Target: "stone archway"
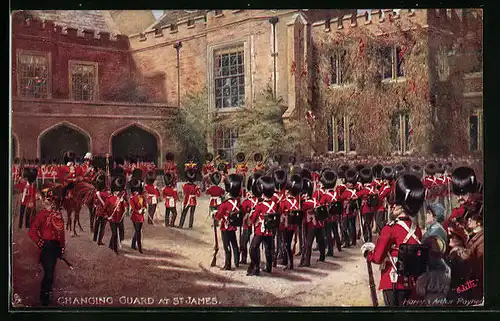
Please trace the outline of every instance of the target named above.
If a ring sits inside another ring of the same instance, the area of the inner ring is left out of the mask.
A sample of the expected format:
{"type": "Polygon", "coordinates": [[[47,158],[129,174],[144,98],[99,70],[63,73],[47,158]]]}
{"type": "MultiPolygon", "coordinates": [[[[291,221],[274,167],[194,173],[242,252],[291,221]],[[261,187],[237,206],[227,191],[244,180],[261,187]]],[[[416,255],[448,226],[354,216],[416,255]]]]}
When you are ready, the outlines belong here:
{"type": "Polygon", "coordinates": [[[114,157],[139,157],[153,162],[158,166],[158,157],[159,153],[158,142],[158,136],[138,124],[132,124],[112,134],[111,141],[111,152],[114,157]]]}
{"type": "Polygon", "coordinates": [[[39,155],[41,160],[48,159],[55,159],[62,161],[63,153],[69,150],[75,152],[77,157],[83,157],[87,152],[91,151],[91,140],[90,135],[80,128],[75,125],[66,122],[62,122],[51,127],[42,132],[39,137],[39,155]]]}

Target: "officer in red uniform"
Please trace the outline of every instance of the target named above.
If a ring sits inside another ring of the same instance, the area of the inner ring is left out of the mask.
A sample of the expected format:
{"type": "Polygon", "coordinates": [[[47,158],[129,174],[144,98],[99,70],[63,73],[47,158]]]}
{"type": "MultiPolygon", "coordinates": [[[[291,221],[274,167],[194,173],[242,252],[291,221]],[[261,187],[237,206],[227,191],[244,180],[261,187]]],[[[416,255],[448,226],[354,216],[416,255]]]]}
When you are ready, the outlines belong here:
{"type": "Polygon", "coordinates": [[[395,185],[394,197],[396,206],[394,213],[396,220],[391,222],[383,228],[375,246],[373,243],[365,243],[362,248],[362,251],[368,261],[376,264],[380,264],[382,269],[379,290],[383,290],[385,305],[388,306],[402,305],[410,295],[416,281],[413,276],[407,277],[397,274],[396,262],[397,262],[399,246],[402,244],[420,244],[422,233],[416,221],[416,217],[424,202],[425,196],[425,189],[420,179],[413,175],[405,174],[399,177],[395,185]]]}
{"type": "Polygon", "coordinates": [[[381,186],[379,190],[378,201],[378,207],[375,216],[375,220],[377,227],[377,233],[379,234],[384,225],[389,221],[387,217],[389,206],[387,198],[393,189],[394,183],[394,171],[392,167],[383,167],[381,177],[382,179],[381,186]]]}
{"type": "Polygon", "coordinates": [[[199,187],[194,183],[196,179],[197,174],[196,163],[194,167],[190,167],[185,170],[186,177],[188,181],[183,187],[184,196],[183,210],[180,219],[179,228],[183,228],[184,224],[187,214],[188,210],[190,211],[189,228],[192,229],[194,221],[194,216],[197,204],[197,197],[200,197],[201,191],[199,187]]]}
{"type": "Polygon", "coordinates": [[[248,166],[246,162],[245,161],[245,154],[241,152],[240,152],[236,154],[236,159],[237,163],[235,167],[235,172],[236,174],[240,174],[243,178],[243,183],[242,187],[243,195],[246,195],[245,186],[246,179],[248,170],[248,166]]]}
{"type": "Polygon", "coordinates": [[[173,184],[174,180],[174,177],[172,173],[166,173],[164,176],[164,180],[165,186],[163,189],[162,196],[165,201],[165,227],[169,226],[174,227],[175,219],[176,221],[177,211],[176,204],[179,200],[178,194],[177,190],[173,184]],[[172,213],[172,218],[170,221],[170,213],[172,213]]]}
{"type": "Polygon", "coordinates": [[[202,187],[204,193],[208,188],[209,188],[211,184],[211,176],[215,171],[215,167],[213,161],[214,157],[212,153],[207,153],[205,156],[205,162],[202,167],[203,182],[202,187]]]}
{"type": "Polygon", "coordinates": [[[154,184],[156,179],[156,175],[154,171],[148,171],[146,178],[146,184],[144,187],[144,191],[147,195],[148,220],[148,224],[153,224],[154,216],[156,211],[158,200],[160,196],[160,192],[158,188],[154,184]]]}
{"type": "Polygon", "coordinates": [[[210,175],[210,179],[213,185],[207,189],[206,194],[210,196],[209,203],[209,210],[212,217],[214,221],[213,224],[216,225],[215,214],[223,200],[224,194],[225,194],[225,190],[219,186],[221,180],[221,176],[220,172],[215,172],[210,175]]]}
{"type": "Polygon", "coordinates": [[[52,288],[54,279],[54,275],[57,259],[63,257],[65,248],[65,234],[63,216],[61,211],[62,193],[62,188],[59,186],[44,186],[41,190],[42,199],[44,206],[43,210],[38,211],[32,224],[29,231],[29,236],[37,245],[41,249],[40,256],[40,262],[44,270],[44,274],[41,285],[40,298],[42,306],[48,306],[51,301],[52,288]]]}
{"type": "Polygon", "coordinates": [[[16,184],[15,187],[21,194],[20,218],[19,219],[19,229],[21,229],[23,221],[24,215],[26,215],[25,222],[25,228],[30,228],[30,224],[36,212],[37,189],[36,187],[37,169],[33,167],[25,167],[23,171],[25,179],[16,184]]]}
{"type": "Polygon", "coordinates": [[[120,224],[123,220],[125,212],[128,207],[128,203],[126,199],[125,184],[125,180],[123,176],[117,176],[112,179],[111,185],[111,194],[108,198],[106,202],[106,206],[107,218],[110,222],[112,234],[109,244],[109,248],[113,250],[118,255],[118,246],[119,240],[118,229],[120,224]]]}
{"type": "Polygon", "coordinates": [[[325,226],[327,245],[327,251],[326,256],[334,256],[333,246],[334,240],[339,252],[342,251],[338,225],[339,221],[339,217],[342,213],[342,204],[338,188],[336,188],[337,176],[332,170],[328,170],[323,172],[321,179],[321,184],[325,187],[325,191],[319,200],[319,205],[326,205],[329,211],[329,216],[326,222],[325,226]]]}
{"type": "Polygon", "coordinates": [[[379,201],[378,196],[378,191],[375,185],[373,185],[372,172],[370,168],[366,167],[359,172],[360,179],[363,186],[358,192],[358,196],[361,200],[361,211],[363,236],[365,241],[371,242],[372,240],[373,217],[377,207],[379,201]]]}
{"type": "Polygon", "coordinates": [[[251,224],[255,226],[255,232],[250,247],[250,253],[251,263],[248,268],[247,275],[260,275],[260,253],[259,251],[261,243],[264,242],[266,261],[266,272],[271,273],[272,271],[272,246],[273,236],[272,231],[275,226],[279,224],[277,216],[277,203],[271,200],[271,199],[275,191],[275,186],[273,178],[268,176],[262,176],[255,182],[257,190],[263,194],[263,200],[256,205],[255,209],[250,218],[251,224]]]}
{"type": "Polygon", "coordinates": [[[130,186],[132,194],[130,200],[131,216],[131,220],[133,223],[135,232],[134,233],[132,240],[131,248],[135,250],[137,249],[142,255],[142,228],[144,221],[144,216],[148,209],[147,199],[143,195],[143,185],[141,180],[137,179],[130,180],[130,186]]]}
{"type": "Polygon", "coordinates": [[[263,157],[261,153],[255,153],[254,156],[254,160],[257,164],[256,165],[252,171],[254,172],[252,173],[260,172],[264,172],[265,170],[265,166],[263,163],[263,157]]]}
{"type": "Polygon", "coordinates": [[[106,205],[109,194],[106,188],[106,183],[104,174],[100,174],[100,175],[96,177],[95,183],[96,189],[95,193],[92,195],[93,199],[94,208],[93,212],[94,212],[96,216],[96,220],[93,233],[94,231],[93,241],[98,243],[98,245],[105,245],[102,241],[103,239],[107,221],[106,205]]]}
{"type": "Polygon", "coordinates": [[[243,219],[243,231],[240,240],[240,245],[241,259],[240,264],[247,264],[248,250],[248,243],[250,242],[250,238],[253,229],[251,224],[250,219],[258,203],[262,201],[262,191],[257,188],[256,181],[262,176],[262,172],[254,172],[249,178],[247,182],[247,190],[252,193],[242,202],[241,210],[244,216],[243,219]]]}
{"type": "Polygon", "coordinates": [[[79,221],[79,216],[83,203],[73,195],[74,188],[74,184],[79,181],[82,180],[83,174],[81,167],[76,165],[75,160],[76,156],[74,152],[68,150],[64,155],[63,159],[65,164],[61,166],[60,165],[58,175],[59,181],[63,186],[63,207],[66,211],[68,216],[67,227],[70,231],[73,230],[74,236],[77,236],[76,229],[77,222],[82,231],[84,231],[79,221]],[[75,213],[74,221],[72,227],[72,213],[75,213]]]}
{"type": "MultiPolygon", "coordinates": [[[[273,171],[273,177],[275,184],[275,192],[271,200],[275,202],[279,209],[279,205],[284,198],[286,198],[287,172],[283,169],[279,168],[273,171]]],[[[283,257],[286,255],[284,246],[283,237],[279,230],[279,226],[278,225],[274,231],[273,229],[273,267],[277,267],[277,260],[283,260],[283,257]]]]}
{"type": "Polygon", "coordinates": [[[166,162],[164,164],[164,173],[171,173],[173,176],[172,186],[177,186],[178,178],[179,174],[177,166],[174,160],[174,154],[170,152],[167,152],[165,158],[166,162]]]}
{"type": "Polygon", "coordinates": [[[350,168],[345,174],[346,186],[340,197],[343,203],[342,224],[342,232],[343,236],[342,239],[344,247],[356,246],[356,216],[359,210],[358,192],[355,187],[357,179],[357,173],[354,169],[350,168]]]}
{"type": "Polygon", "coordinates": [[[225,189],[229,196],[219,207],[215,215],[215,220],[220,222],[221,236],[225,253],[225,263],[223,269],[226,270],[231,270],[231,247],[233,252],[235,267],[239,267],[239,252],[236,235],[237,226],[241,226],[242,220],[240,209],[240,203],[238,200],[241,190],[242,176],[238,174],[230,174],[225,181],[225,189]]]}
{"type": "Polygon", "coordinates": [[[436,189],[436,179],[434,175],[435,175],[436,171],[436,165],[434,162],[430,162],[425,165],[425,175],[422,181],[423,184],[426,189],[426,203],[430,203],[434,202],[436,197],[435,193],[436,189]]]}
{"type": "Polygon", "coordinates": [[[293,269],[293,260],[292,243],[293,237],[297,232],[297,227],[302,224],[302,214],[300,204],[300,195],[303,185],[303,181],[301,175],[292,175],[287,190],[287,194],[279,204],[280,224],[280,228],[279,226],[285,249],[285,254],[283,257],[282,264],[285,265],[285,269],[293,269]]]}

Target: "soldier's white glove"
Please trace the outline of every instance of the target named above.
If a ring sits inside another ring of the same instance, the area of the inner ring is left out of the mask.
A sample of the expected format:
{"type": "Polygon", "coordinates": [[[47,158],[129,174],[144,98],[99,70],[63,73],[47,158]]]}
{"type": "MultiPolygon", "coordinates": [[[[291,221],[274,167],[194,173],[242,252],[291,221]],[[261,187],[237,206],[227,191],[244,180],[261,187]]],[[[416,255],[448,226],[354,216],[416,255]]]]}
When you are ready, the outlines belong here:
{"type": "Polygon", "coordinates": [[[371,242],[366,242],[368,243],[364,243],[361,248],[361,251],[364,257],[366,257],[367,252],[373,252],[375,248],[375,244],[371,242]]]}

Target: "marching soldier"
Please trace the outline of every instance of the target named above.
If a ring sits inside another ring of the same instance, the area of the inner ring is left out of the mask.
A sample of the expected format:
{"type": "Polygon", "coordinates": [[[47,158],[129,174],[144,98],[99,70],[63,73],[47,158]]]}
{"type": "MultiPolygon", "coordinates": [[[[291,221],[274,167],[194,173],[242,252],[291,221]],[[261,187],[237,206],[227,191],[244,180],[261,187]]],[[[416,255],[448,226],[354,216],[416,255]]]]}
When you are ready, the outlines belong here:
{"type": "Polygon", "coordinates": [[[334,189],[337,181],[337,175],[333,171],[329,170],[322,173],[321,182],[326,189],[319,200],[319,205],[326,205],[329,212],[329,216],[325,224],[326,237],[327,243],[327,251],[326,256],[334,256],[334,241],[338,250],[341,253],[341,242],[339,232],[339,217],[342,213],[342,206],[339,189],[334,189]]]}
{"type": "Polygon", "coordinates": [[[166,173],[164,176],[164,180],[165,186],[163,189],[162,195],[165,202],[165,227],[169,226],[174,227],[175,219],[176,221],[177,211],[176,204],[179,199],[177,190],[174,185],[174,177],[172,173],[166,173]],[[170,221],[170,213],[172,213],[172,218],[170,221]]]}
{"type": "Polygon", "coordinates": [[[15,187],[21,194],[20,218],[19,219],[19,229],[23,228],[22,227],[24,215],[26,215],[25,222],[25,228],[30,228],[31,222],[34,218],[36,208],[37,192],[36,183],[37,173],[37,169],[32,167],[25,167],[23,171],[23,175],[26,180],[23,180],[15,185],[15,187]]]}
{"type": "Polygon", "coordinates": [[[359,173],[361,181],[363,188],[357,193],[359,198],[361,199],[361,213],[362,221],[360,227],[362,223],[362,230],[364,234],[363,236],[365,241],[371,242],[372,240],[373,217],[377,206],[379,201],[378,196],[378,192],[375,185],[372,184],[372,173],[369,167],[364,167],[359,173]]]}
{"type": "Polygon", "coordinates": [[[253,170],[253,173],[258,172],[264,172],[265,170],[265,166],[263,162],[263,157],[261,153],[255,153],[254,156],[254,161],[257,163],[253,170]]]}
{"type": "Polygon", "coordinates": [[[214,157],[212,153],[207,153],[205,156],[205,164],[203,164],[202,168],[203,182],[202,189],[204,193],[210,186],[210,182],[211,176],[215,171],[215,167],[213,161],[214,157]]]}
{"type": "Polygon", "coordinates": [[[179,228],[183,228],[186,217],[188,210],[190,211],[189,228],[192,229],[194,221],[194,216],[197,203],[197,197],[200,197],[201,191],[199,187],[194,183],[196,178],[197,172],[196,164],[191,160],[185,166],[185,172],[188,183],[184,184],[183,188],[184,196],[185,196],[183,205],[184,207],[180,219],[179,228]]]}
{"type": "MultiPolygon", "coordinates": [[[[275,202],[279,208],[281,202],[286,196],[287,176],[287,172],[280,168],[274,171],[273,176],[274,181],[276,190],[271,200],[275,202]]],[[[284,242],[281,241],[284,239],[282,233],[276,228],[273,232],[273,267],[277,267],[277,260],[282,259],[285,255],[284,242]]]]}
{"type": "Polygon", "coordinates": [[[102,241],[103,239],[107,221],[106,205],[109,194],[106,189],[106,185],[104,173],[97,176],[95,183],[96,190],[93,196],[94,200],[93,203],[95,208],[93,212],[94,212],[97,217],[93,232],[94,232],[93,241],[100,245],[105,245],[102,241]]]}
{"type": "Polygon", "coordinates": [[[303,185],[303,181],[301,175],[293,175],[290,179],[290,183],[288,187],[288,193],[279,205],[280,223],[280,231],[282,236],[285,249],[285,254],[282,262],[286,269],[293,269],[293,258],[292,243],[293,237],[297,235],[297,226],[302,225],[302,214],[300,206],[300,195],[303,185]]]}
{"type": "Polygon", "coordinates": [[[143,186],[142,182],[138,179],[132,179],[130,184],[132,195],[130,199],[131,216],[131,220],[134,226],[134,234],[132,240],[131,248],[139,251],[142,255],[142,228],[144,221],[144,216],[148,209],[147,202],[143,195],[143,186]]]}
{"type": "Polygon", "coordinates": [[[341,198],[343,202],[343,206],[342,223],[343,223],[342,230],[343,235],[342,240],[344,244],[344,247],[356,246],[356,214],[359,209],[359,205],[357,191],[355,187],[357,179],[357,172],[351,168],[345,173],[346,187],[344,191],[341,195],[341,198]]]}
{"type": "Polygon", "coordinates": [[[244,216],[242,229],[243,227],[242,235],[240,239],[240,245],[241,259],[240,264],[247,264],[248,250],[248,244],[250,241],[250,237],[252,233],[252,225],[250,219],[258,203],[262,201],[262,192],[259,188],[258,190],[256,182],[262,175],[262,172],[256,172],[251,176],[249,178],[247,184],[247,190],[251,193],[242,203],[241,209],[244,216]]]}
{"type": "Polygon", "coordinates": [[[160,196],[159,190],[154,184],[156,179],[156,175],[154,171],[148,171],[146,179],[146,185],[144,186],[144,190],[147,195],[148,218],[148,224],[153,224],[154,216],[156,211],[158,200],[160,196]]]}
{"type": "Polygon", "coordinates": [[[210,175],[212,185],[207,189],[206,194],[210,196],[209,203],[209,211],[211,216],[214,221],[213,222],[214,225],[217,225],[217,223],[214,216],[220,205],[222,203],[225,192],[219,185],[221,181],[221,172],[215,172],[210,175]]]}
{"type": "Polygon", "coordinates": [[[241,175],[243,179],[242,191],[242,195],[246,195],[245,187],[246,177],[248,171],[248,167],[245,161],[245,154],[241,152],[238,152],[236,156],[236,161],[237,161],[235,173],[241,175]]]}
{"type": "Polygon", "coordinates": [[[107,218],[110,222],[112,234],[109,244],[109,248],[111,249],[118,255],[119,238],[118,231],[120,223],[122,223],[125,215],[125,212],[128,207],[128,203],[126,199],[125,184],[125,180],[123,176],[117,176],[112,180],[111,185],[111,194],[108,198],[106,202],[106,206],[107,218]]]}
{"type": "Polygon", "coordinates": [[[40,298],[41,306],[48,306],[51,301],[52,288],[54,280],[54,273],[58,258],[63,258],[65,251],[65,233],[63,216],[61,211],[62,193],[62,186],[54,185],[52,186],[46,186],[41,189],[42,200],[44,207],[42,210],[38,211],[32,224],[29,231],[29,237],[36,243],[40,250],[40,262],[44,270],[44,274],[41,285],[40,298]]]}
{"type": "Polygon", "coordinates": [[[233,252],[235,267],[239,267],[239,251],[236,236],[236,231],[239,226],[241,226],[242,218],[238,198],[241,192],[242,176],[238,174],[230,174],[224,182],[226,192],[229,193],[229,198],[220,204],[215,216],[215,220],[220,222],[221,238],[222,238],[225,254],[225,263],[223,269],[226,270],[231,270],[231,247],[233,252]]]}
{"type": "Polygon", "coordinates": [[[164,174],[171,173],[173,177],[172,186],[177,186],[179,172],[176,164],[174,160],[174,154],[171,152],[167,152],[165,158],[166,161],[164,165],[164,174]]]}
{"type": "Polygon", "coordinates": [[[378,200],[379,198],[378,207],[375,216],[375,220],[377,227],[377,232],[378,234],[388,221],[388,214],[389,204],[387,199],[389,195],[393,189],[394,185],[394,171],[392,167],[383,167],[381,176],[382,180],[382,184],[379,193],[378,200]]]}

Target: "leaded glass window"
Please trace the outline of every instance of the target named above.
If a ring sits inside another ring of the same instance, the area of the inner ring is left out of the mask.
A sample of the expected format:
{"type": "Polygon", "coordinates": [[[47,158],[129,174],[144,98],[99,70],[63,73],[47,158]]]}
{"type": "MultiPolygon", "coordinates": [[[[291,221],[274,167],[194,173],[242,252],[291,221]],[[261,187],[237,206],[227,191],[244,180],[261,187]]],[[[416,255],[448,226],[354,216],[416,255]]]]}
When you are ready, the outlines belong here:
{"type": "Polygon", "coordinates": [[[92,101],[96,99],[97,70],[96,64],[92,63],[81,63],[74,62],[70,63],[71,77],[72,99],[82,101],[92,101]]]}
{"type": "Polygon", "coordinates": [[[20,96],[32,98],[47,98],[49,95],[49,62],[48,55],[40,54],[20,54],[19,57],[18,73],[19,81],[19,85],[18,92],[20,96]]]}
{"type": "Polygon", "coordinates": [[[214,59],[215,100],[215,107],[219,108],[238,107],[243,105],[245,101],[244,51],[242,47],[233,49],[216,52],[214,59]]]}

